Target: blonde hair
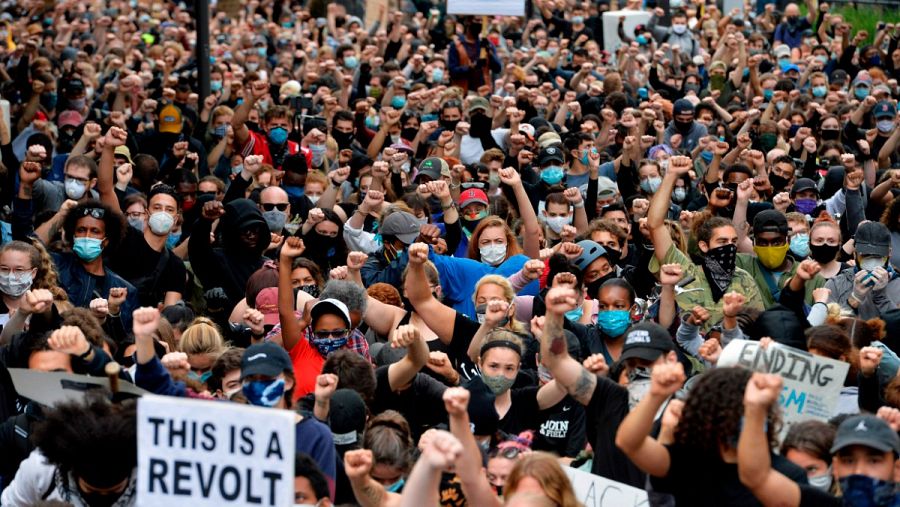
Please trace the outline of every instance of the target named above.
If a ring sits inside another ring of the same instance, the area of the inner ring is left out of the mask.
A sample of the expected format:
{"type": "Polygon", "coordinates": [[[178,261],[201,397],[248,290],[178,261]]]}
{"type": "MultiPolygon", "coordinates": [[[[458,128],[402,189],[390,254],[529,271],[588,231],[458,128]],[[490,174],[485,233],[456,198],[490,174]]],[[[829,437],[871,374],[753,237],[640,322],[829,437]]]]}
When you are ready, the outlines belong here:
{"type": "Polygon", "coordinates": [[[529,477],[535,480],[540,484],[545,496],[559,507],[583,507],[581,503],[577,501],[571,483],[555,457],[545,452],[535,452],[522,457],[515,465],[507,478],[504,488],[505,495],[513,497],[519,484],[524,478],[529,477]]]}
{"type": "MultiPolygon", "coordinates": [[[[512,306],[514,303],[516,294],[507,278],[500,275],[492,274],[484,276],[477,282],[472,295],[473,301],[477,303],[477,295],[483,285],[495,285],[502,288],[504,300],[512,306]]],[[[518,333],[527,331],[525,324],[512,317],[509,322],[509,328],[518,333]]]]}
{"type": "Polygon", "coordinates": [[[226,349],[226,345],[222,336],[218,328],[210,319],[203,317],[198,317],[191,322],[190,326],[183,332],[178,345],[179,351],[183,352],[190,355],[195,354],[212,354],[219,355],[226,349]]]}

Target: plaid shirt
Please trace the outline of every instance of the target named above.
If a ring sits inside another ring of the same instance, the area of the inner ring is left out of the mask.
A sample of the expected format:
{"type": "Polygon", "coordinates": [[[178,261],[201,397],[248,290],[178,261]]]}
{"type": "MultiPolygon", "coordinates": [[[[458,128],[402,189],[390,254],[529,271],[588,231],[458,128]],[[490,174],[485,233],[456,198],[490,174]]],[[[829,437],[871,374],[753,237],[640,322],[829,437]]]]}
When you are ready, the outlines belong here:
{"type": "MultiPolygon", "coordinates": [[[[369,346],[364,334],[358,328],[352,330],[348,338],[347,342],[342,349],[350,350],[356,352],[364,357],[371,363],[372,359],[369,353],[369,346]]],[[[271,341],[271,337],[281,334],[281,325],[279,323],[265,336],[264,341],[271,341]]],[[[307,327],[303,333],[302,339],[307,340],[312,332],[311,327],[307,327]]],[[[295,316],[299,319],[301,316],[299,312],[295,312],[295,316]]]]}

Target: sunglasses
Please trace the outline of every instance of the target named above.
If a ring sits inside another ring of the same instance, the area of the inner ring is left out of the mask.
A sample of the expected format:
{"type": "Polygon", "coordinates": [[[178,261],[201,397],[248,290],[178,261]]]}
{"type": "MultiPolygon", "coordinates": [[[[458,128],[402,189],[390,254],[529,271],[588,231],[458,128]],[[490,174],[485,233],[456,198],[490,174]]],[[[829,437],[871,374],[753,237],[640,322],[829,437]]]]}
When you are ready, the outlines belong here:
{"type": "Polygon", "coordinates": [[[80,211],[80,216],[84,217],[85,216],[90,216],[96,219],[102,219],[105,215],[106,211],[102,208],[85,208],[80,211]]]}
{"type": "Polygon", "coordinates": [[[495,448],[489,453],[489,457],[493,458],[500,457],[511,460],[515,459],[523,452],[520,448],[512,446],[501,448],[495,448]]]}
{"type": "Polygon", "coordinates": [[[271,211],[276,208],[280,211],[285,211],[289,205],[289,203],[263,203],[262,206],[265,211],[271,211]]]}
{"type": "Polygon", "coordinates": [[[319,331],[315,332],[315,335],[320,338],[341,338],[345,336],[349,333],[349,329],[337,329],[339,330],[325,331],[319,331]]]}

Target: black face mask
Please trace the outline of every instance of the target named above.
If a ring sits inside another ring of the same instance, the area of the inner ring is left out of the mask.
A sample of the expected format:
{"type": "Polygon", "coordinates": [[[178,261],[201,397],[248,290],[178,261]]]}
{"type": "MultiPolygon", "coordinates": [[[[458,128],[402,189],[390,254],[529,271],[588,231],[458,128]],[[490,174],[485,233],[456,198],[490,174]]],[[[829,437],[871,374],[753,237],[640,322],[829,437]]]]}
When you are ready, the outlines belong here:
{"type": "Polygon", "coordinates": [[[350,133],[333,130],[332,133],[332,137],[334,138],[340,149],[345,149],[349,148],[352,143],[353,139],[353,134],[351,131],[350,133]]]}
{"type": "Polygon", "coordinates": [[[401,138],[406,140],[413,141],[416,137],[418,133],[418,128],[407,127],[402,129],[400,134],[401,138]]]}
{"type": "MultiPolygon", "coordinates": [[[[300,291],[302,291],[310,295],[314,298],[318,298],[320,294],[319,286],[312,284],[308,285],[303,285],[297,288],[300,291]]],[[[296,300],[296,293],[295,298],[296,300]]]]}
{"type": "Polygon", "coordinates": [[[450,120],[440,119],[439,122],[440,126],[445,130],[453,132],[456,128],[460,120],[450,120]]]}
{"type": "Polygon", "coordinates": [[[606,248],[607,259],[608,258],[611,265],[618,265],[621,260],[622,252],[618,250],[615,250],[610,248],[606,248]]]}
{"type": "Polygon", "coordinates": [[[829,245],[825,244],[821,245],[815,245],[809,244],[810,254],[810,258],[821,264],[825,264],[835,259],[840,248],[840,245],[829,245]]]}
{"type": "Polygon", "coordinates": [[[607,274],[590,283],[586,284],[587,292],[587,297],[595,299],[598,297],[600,288],[606,281],[616,277],[616,273],[615,269],[607,274]]]}
{"type": "Polygon", "coordinates": [[[788,181],[787,179],[774,173],[769,173],[769,180],[773,188],[773,192],[776,194],[784,190],[787,185],[788,181]]]}
{"type": "Polygon", "coordinates": [[[838,140],[840,133],[840,129],[824,129],[820,131],[820,136],[823,141],[829,141],[838,140]]]}
{"type": "Polygon", "coordinates": [[[711,289],[713,301],[718,302],[727,290],[730,284],[734,274],[736,263],[736,245],[731,244],[723,246],[709,249],[705,254],[703,270],[711,289]]]}
{"type": "Polygon", "coordinates": [[[254,132],[261,133],[262,132],[257,122],[247,121],[246,120],[245,125],[249,130],[250,130],[254,132]]]}
{"type": "Polygon", "coordinates": [[[470,119],[470,136],[479,138],[490,134],[492,121],[487,115],[480,113],[476,114],[473,114],[470,119]]]}
{"type": "Polygon", "coordinates": [[[690,131],[693,125],[693,120],[689,121],[683,121],[675,120],[674,122],[676,130],[682,133],[686,133],[690,131]]]}

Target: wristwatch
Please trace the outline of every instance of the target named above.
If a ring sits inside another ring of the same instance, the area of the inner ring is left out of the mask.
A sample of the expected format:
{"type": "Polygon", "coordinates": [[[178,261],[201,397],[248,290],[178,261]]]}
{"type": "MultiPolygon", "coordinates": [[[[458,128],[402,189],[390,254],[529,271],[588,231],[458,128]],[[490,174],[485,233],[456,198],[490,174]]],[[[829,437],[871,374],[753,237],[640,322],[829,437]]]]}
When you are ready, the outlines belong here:
{"type": "Polygon", "coordinates": [[[92,355],[93,351],[93,346],[89,346],[88,350],[84,353],[78,356],[80,360],[86,361],[92,355]]]}

